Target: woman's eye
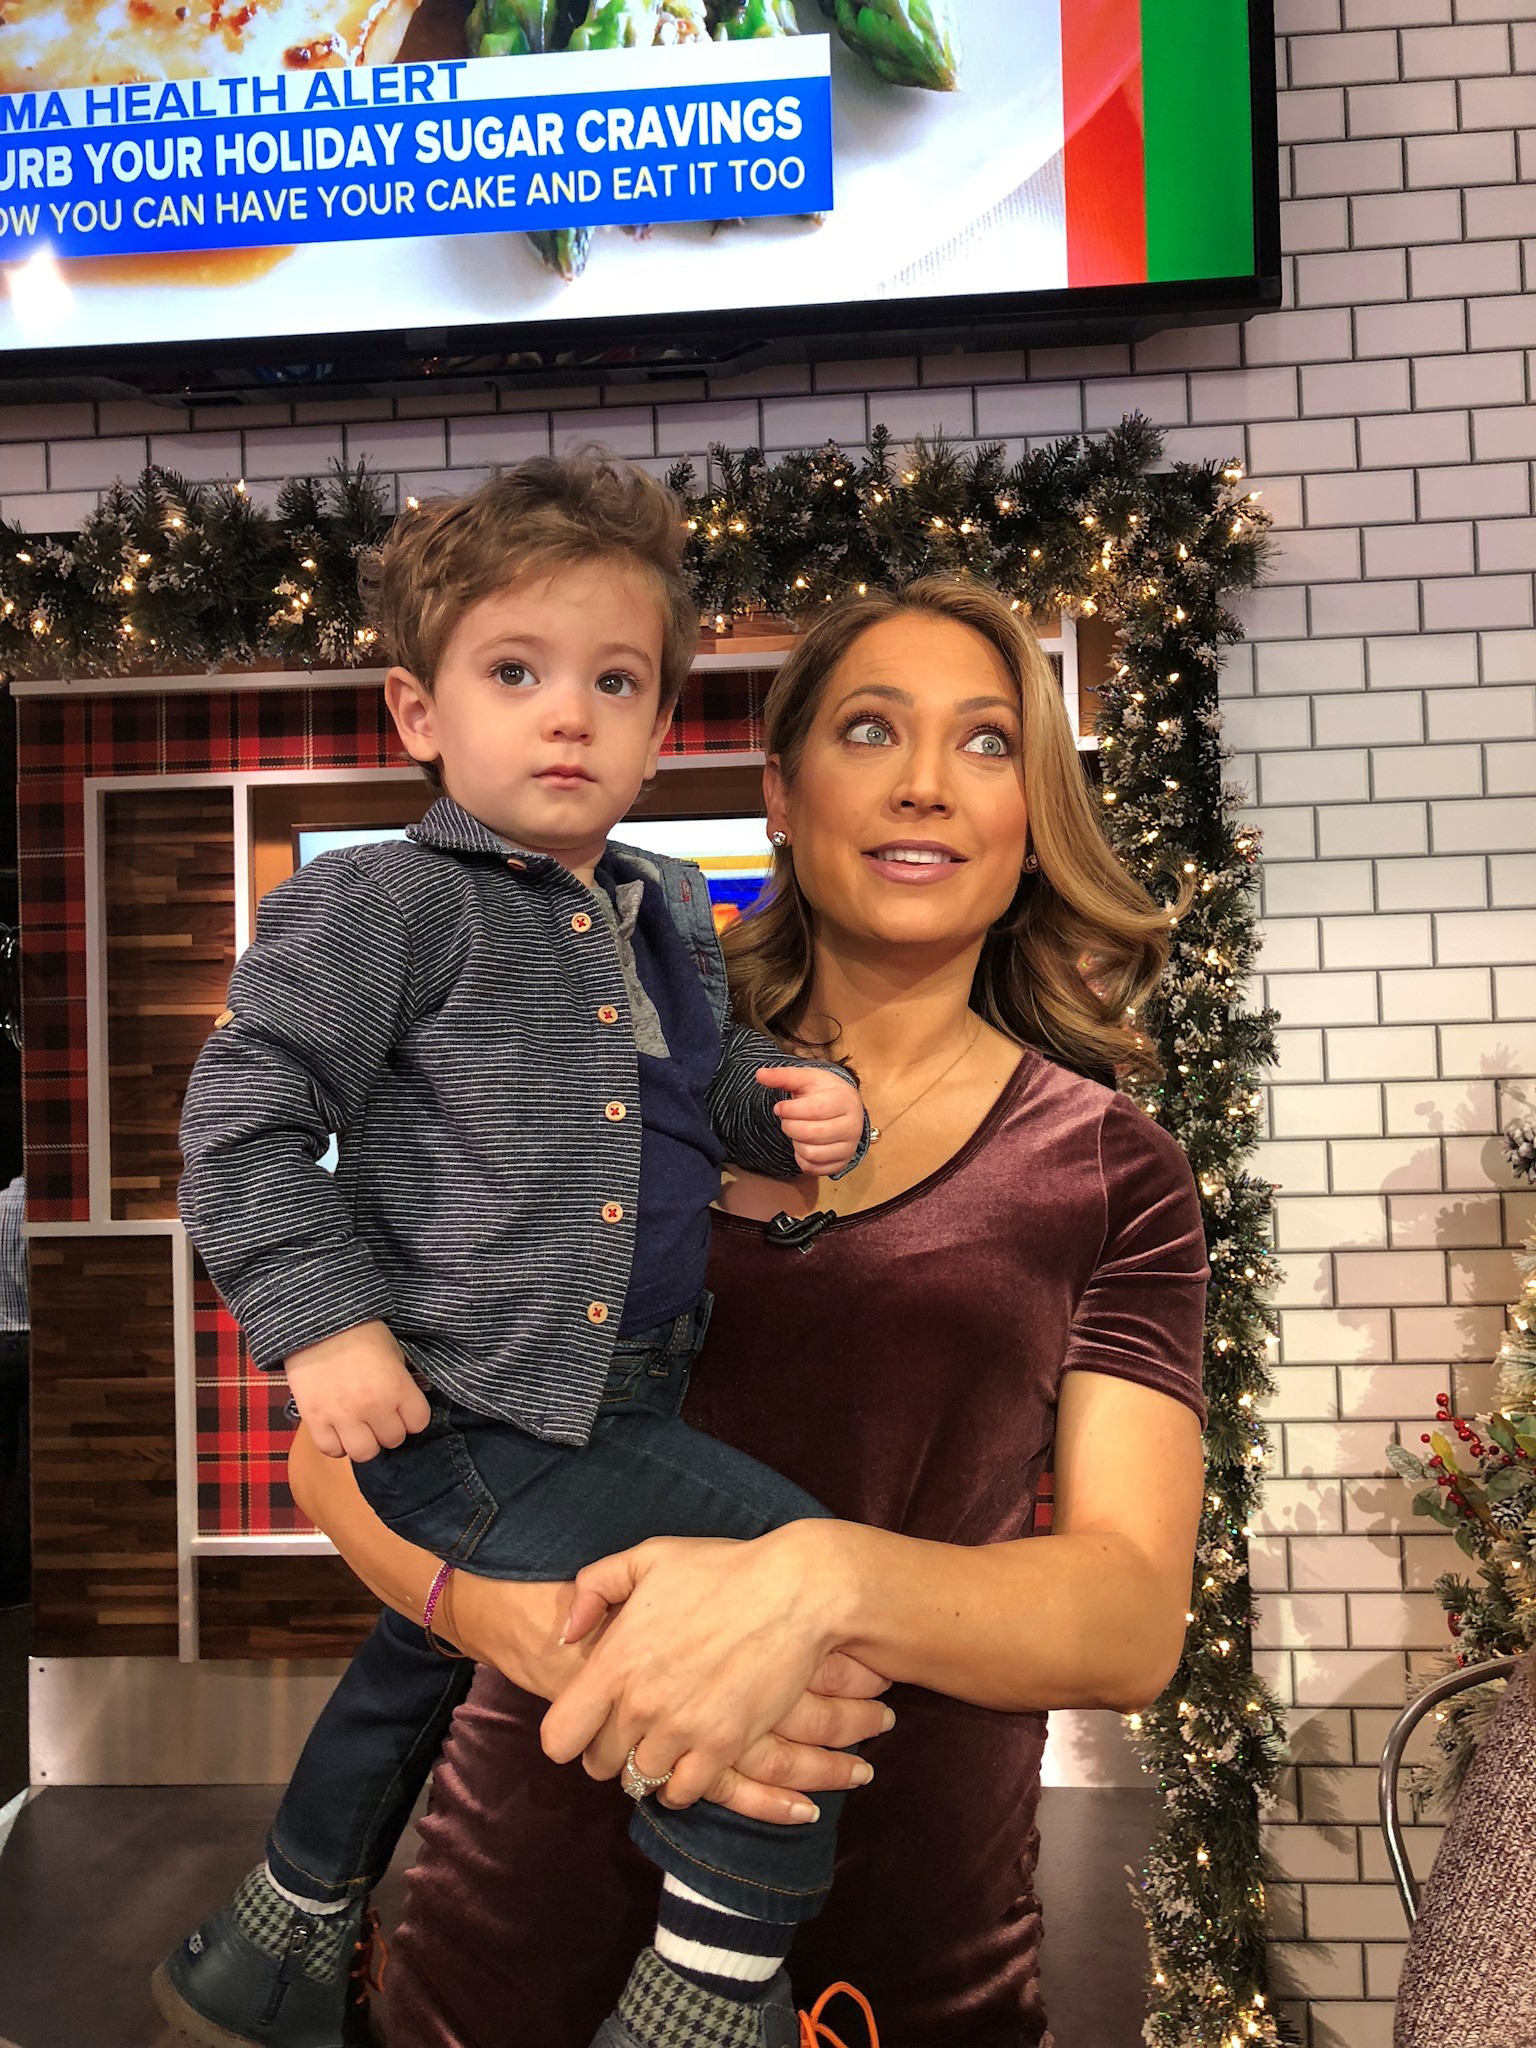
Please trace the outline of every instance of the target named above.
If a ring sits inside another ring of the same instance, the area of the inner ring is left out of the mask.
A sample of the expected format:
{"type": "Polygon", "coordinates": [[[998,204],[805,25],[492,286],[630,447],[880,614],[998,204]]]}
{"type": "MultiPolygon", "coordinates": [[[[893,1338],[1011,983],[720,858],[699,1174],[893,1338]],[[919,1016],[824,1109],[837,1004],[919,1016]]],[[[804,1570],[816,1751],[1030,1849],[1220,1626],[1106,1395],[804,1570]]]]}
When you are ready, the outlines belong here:
{"type": "Polygon", "coordinates": [[[600,693],[616,697],[634,695],[638,688],[638,684],[635,678],[626,672],[607,672],[598,679],[597,686],[600,693]]]}
{"type": "Polygon", "coordinates": [[[845,730],[844,737],[857,744],[881,747],[891,744],[892,736],[890,729],[882,720],[871,717],[855,719],[845,730]]]}
{"type": "Polygon", "coordinates": [[[975,734],[966,744],[966,750],[990,759],[1005,759],[1010,757],[1012,751],[1011,744],[1006,735],[994,728],[975,734]]]}
{"type": "Polygon", "coordinates": [[[534,680],[531,672],[524,663],[516,661],[505,661],[497,664],[493,672],[495,679],[500,683],[510,688],[516,688],[534,680]]]}

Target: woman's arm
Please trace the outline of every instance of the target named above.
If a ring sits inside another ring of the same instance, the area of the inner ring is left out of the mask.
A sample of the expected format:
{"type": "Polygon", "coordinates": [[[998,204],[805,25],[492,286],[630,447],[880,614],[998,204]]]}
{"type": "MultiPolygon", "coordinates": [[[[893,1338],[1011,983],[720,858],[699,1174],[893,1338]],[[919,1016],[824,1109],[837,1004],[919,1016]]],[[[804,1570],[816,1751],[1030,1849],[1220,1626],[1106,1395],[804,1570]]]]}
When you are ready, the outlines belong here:
{"type": "MultiPolygon", "coordinates": [[[[301,1427],[295,1436],[288,1467],[290,1486],[299,1509],[331,1538],[351,1569],[382,1602],[413,1621],[420,1621],[440,1560],[393,1533],[370,1509],[357,1486],[351,1462],[328,1459],[319,1452],[307,1430],[301,1427]]],[[[562,1647],[558,1641],[569,1603],[569,1587],[551,1583],[499,1588],[508,1596],[502,1626],[481,1610],[481,1593],[489,1582],[456,1571],[445,1588],[434,1619],[434,1633],[484,1661],[494,1662],[515,1685],[551,1699],[591,1653],[592,1645],[562,1647]]]]}
{"type": "Polygon", "coordinates": [[[972,1549],[893,1537],[885,1532],[837,1524],[826,1578],[839,1644],[888,1675],[1003,1711],[1055,1708],[1137,1709],[1153,1701],[1171,1679],[1181,1656],[1203,1486],[1203,1462],[1198,1419],[1185,1404],[1133,1382],[1087,1371],[1067,1374],[1060,1393],[1054,1470],[1055,1508],[1052,1535],[972,1549]]]}
{"type": "Polygon", "coordinates": [[[1185,1404],[1131,1382],[1083,1370],[1062,1381],[1056,1439],[1054,1534],[982,1547],[945,1545],[842,1522],[802,1521],[745,1545],[663,1539],[603,1561],[582,1574],[573,1635],[609,1604],[622,1602],[588,1661],[544,1719],[544,1747],[559,1760],[586,1752],[589,1770],[610,1775],[643,1737],[642,1768],[678,1774],[669,1803],[682,1803],[724,1752],[742,1748],[830,1649],[845,1648],[883,1674],[1003,1712],[1070,1707],[1136,1708],[1154,1699],[1178,1666],[1204,1479],[1198,1422],[1185,1404]]]}
{"type": "MultiPolygon", "coordinates": [[[[803,1794],[851,1787],[868,1775],[859,1761],[841,1752],[891,1726],[892,1715],[877,1701],[887,1682],[840,1654],[824,1661],[809,1687],[766,1736],[727,1761],[707,1796],[753,1818],[784,1824],[813,1817],[803,1794]]],[[[434,1619],[434,1632],[537,1696],[553,1700],[596,1650],[602,1637],[567,1646],[559,1640],[572,1598],[569,1584],[499,1582],[455,1571],[442,1594],[434,1619]]],[[[324,1457],[302,1426],[296,1434],[288,1465],[291,1490],[302,1511],[329,1535],[351,1568],[380,1600],[412,1620],[419,1620],[440,1560],[394,1534],[374,1515],[359,1491],[350,1463],[324,1457]]]]}

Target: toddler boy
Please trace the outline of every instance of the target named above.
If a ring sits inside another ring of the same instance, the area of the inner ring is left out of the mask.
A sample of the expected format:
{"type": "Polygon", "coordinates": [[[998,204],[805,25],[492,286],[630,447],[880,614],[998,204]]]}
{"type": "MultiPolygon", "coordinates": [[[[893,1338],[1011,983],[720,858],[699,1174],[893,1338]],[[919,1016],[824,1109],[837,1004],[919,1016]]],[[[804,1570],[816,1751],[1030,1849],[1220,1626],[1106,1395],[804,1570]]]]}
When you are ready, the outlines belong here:
{"type": "MultiPolygon", "coordinates": [[[[607,842],[651,774],[693,654],[697,615],[679,571],[683,529],[677,500],[639,470],[585,457],[536,461],[401,522],[377,573],[380,623],[394,658],[385,695],[402,743],[442,792],[410,838],[325,853],[268,896],[185,1098],[181,1214],[260,1366],[285,1369],[297,1410],[322,1452],[353,1459],[362,1493],[390,1527],[450,1563],[487,1576],[551,1582],[654,1534],[752,1537],[824,1509],[775,1473],[691,1430],[677,1416],[707,1319],[708,1216],[724,1158],[779,1177],[847,1171],[864,1153],[869,1125],[843,1070],[795,1058],[733,1021],[706,888],[698,869],[607,842]],[[319,1166],[333,1132],[340,1140],[334,1177],[319,1166]]],[[[346,2048],[368,2037],[349,1974],[368,1892],[387,1864],[468,1679],[415,1624],[386,1612],[321,1715],[275,1819],[264,1865],[155,1972],[156,1999],[186,2037],[210,2048],[346,2048]]],[[[632,1832],[665,1877],[658,1935],[598,2039],[603,2048],[776,2048],[794,2025],[782,1963],[794,1928],[825,1896],[838,1800],[822,1796],[820,1822],[774,1831],[705,1805],[669,1814],[664,1838],[637,1800],[632,1832]]]]}

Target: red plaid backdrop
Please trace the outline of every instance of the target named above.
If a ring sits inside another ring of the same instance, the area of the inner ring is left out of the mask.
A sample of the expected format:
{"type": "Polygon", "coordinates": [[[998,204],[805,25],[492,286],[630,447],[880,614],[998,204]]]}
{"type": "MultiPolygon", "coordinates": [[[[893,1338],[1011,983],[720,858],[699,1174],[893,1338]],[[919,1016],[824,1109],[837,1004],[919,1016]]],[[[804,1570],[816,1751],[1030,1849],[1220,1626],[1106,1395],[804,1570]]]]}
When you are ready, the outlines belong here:
{"type": "MultiPolygon", "coordinates": [[[[23,1069],[29,1216],[37,1221],[89,1221],[89,1163],[86,1061],[84,782],[87,777],[382,768],[405,765],[377,686],[253,691],[220,688],[212,677],[209,690],[161,695],[23,697],[18,704],[18,827],[25,1022],[23,1069]]],[[[305,1528],[285,1488],[284,1461],[291,1428],[283,1380],[254,1372],[234,1324],[199,1267],[196,1300],[199,1527],[207,1534],[279,1533],[305,1528]]],[[[691,677],[668,743],[668,754],[683,757],[752,750],[761,743],[761,708],[772,672],[723,670],[691,677]]]]}
{"type": "Polygon", "coordinates": [[[305,1531],[310,1527],[294,1505],[286,1483],[286,1460],[295,1421],[284,1376],[255,1370],[238,1329],[198,1261],[195,1282],[195,1351],[197,1438],[198,1528],[204,1534],[267,1534],[305,1531]]]}

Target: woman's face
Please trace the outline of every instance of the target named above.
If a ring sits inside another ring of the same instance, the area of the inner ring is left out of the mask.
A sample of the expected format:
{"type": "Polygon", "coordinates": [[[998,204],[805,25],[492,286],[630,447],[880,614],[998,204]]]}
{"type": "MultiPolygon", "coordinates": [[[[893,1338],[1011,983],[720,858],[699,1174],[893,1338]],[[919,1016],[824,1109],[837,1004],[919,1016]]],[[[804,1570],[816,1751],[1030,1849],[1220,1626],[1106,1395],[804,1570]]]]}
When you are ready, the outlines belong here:
{"type": "Polygon", "coordinates": [[[798,881],[824,935],[832,928],[868,942],[899,947],[977,942],[1013,901],[1028,843],[1022,755],[1022,721],[1017,688],[997,650],[973,628],[946,618],[912,612],[868,628],[852,646],[826,684],[791,788],[771,760],[767,777],[769,828],[789,833],[798,881]]]}

